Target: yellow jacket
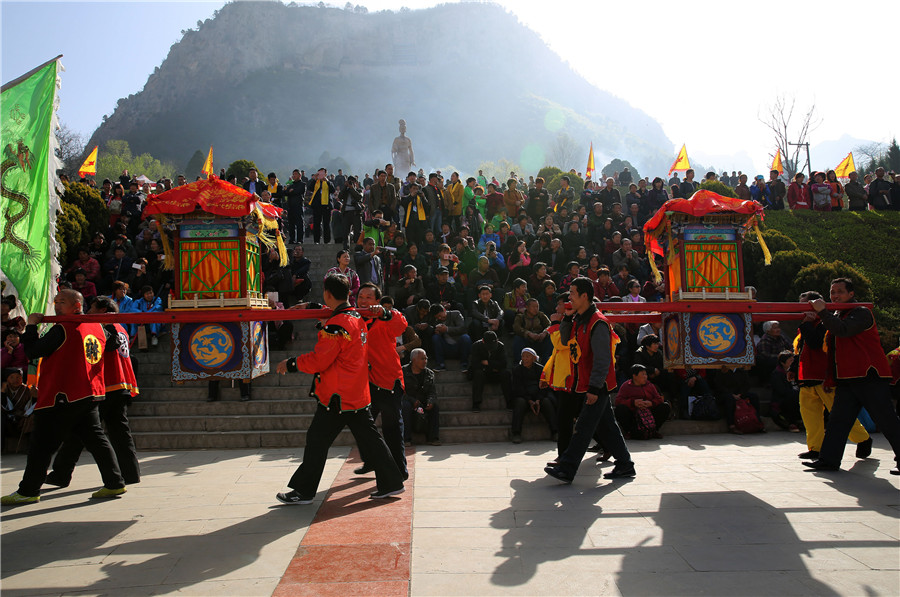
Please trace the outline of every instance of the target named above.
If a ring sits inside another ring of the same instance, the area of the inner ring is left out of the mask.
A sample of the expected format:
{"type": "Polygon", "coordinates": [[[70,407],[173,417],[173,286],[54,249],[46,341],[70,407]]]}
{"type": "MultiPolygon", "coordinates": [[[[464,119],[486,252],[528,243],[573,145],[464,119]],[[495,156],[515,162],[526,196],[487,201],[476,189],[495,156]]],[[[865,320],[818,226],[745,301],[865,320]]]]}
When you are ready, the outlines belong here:
{"type": "Polygon", "coordinates": [[[463,209],[463,197],[465,186],[459,181],[448,185],[445,191],[445,196],[449,201],[449,207],[448,212],[450,216],[461,216],[463,209]]]}
{"type": "Polygon", "coordinates": [[[541,376],[541,381],[547,383],[551,389],[558,390],[569,390],[573,366],[570,348],[568,344],[563,344],[560,339],[559,324],[555,322],[549,329],[551,342],[553,347],[551,355],[544,367],[541,376]]]}

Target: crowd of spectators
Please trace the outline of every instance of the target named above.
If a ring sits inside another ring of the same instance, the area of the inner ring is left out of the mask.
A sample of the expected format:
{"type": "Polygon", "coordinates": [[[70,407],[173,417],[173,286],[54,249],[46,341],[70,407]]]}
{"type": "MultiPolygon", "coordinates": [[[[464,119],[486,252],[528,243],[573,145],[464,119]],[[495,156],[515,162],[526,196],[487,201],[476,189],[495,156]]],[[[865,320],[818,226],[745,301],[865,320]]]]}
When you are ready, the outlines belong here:
{"type": "MultiPolygon", "coordinates": [[[[511,175],[503,183],[480,174],[462,179],[459,173],[410,172],[400,179],[389,165],[363,177],[294,170],[284,185],[273,172],[264,179],[253,169],[243,181],[232,177],[229,181],[284,209],[281,234],[291,247],[290,263],[283,267],[276,250],[263,257],[264,290],[278,293],[284,307],[310,299],[313,271],[340,273],[351,279],[351,301],[362,283],[377,284],[406,317],[424,355],[418,355],[417,376],[425,353],[436,371],[447,369],[447,359],[459,359],[459,368],[473,378],[472,409],[479,409],[484,383],[499,381],[508,407],[514,411],[513,437],[520,437],[522,417],[530,410],[545,417],[554,435],[552,398],[534,389],[532,372],[546,361],[552,349],[548,329],[561,317],[559,304],[576,276],[592,280],[596,300],[650,303],[664,300],[666,285],[652,279],[648,253],[642,226],[669,199],[691,196],[700,186],[691,169],[681,177],[634,180],[628,167],[599,183],[588,180],[578,197],[567,176],[552,194],[541,177],[511,175]],[[303,243],[335,243],[335,263],[313,265],[304,254],[303,243]]],[[[104,180],[98,189],[109,210],[109,229],[92,237],[65,266],[58,285],[79,290],[89,302],[99,295],[113,296],[123,313],[165,310],[173,284],[154,219],[141,217],[149,194],[186,184],[184,176],[158,181],[155,188],[132,177],[126,170],[117,181],[104,180]]],[[[666,371],[662,364],[657,324],[617,326],[622,341],[616,353],[620,384],[631,392],[616,408],[623,426],[636,435],[655,436],[665,418],[691,416],[692,405],[704,396],[717,396],[716,416],[724,416],[733,429],[733,397],[746,396],[759,409],[746,371],[666,371]],[[647,405],[658,422],[652,433],[641,427],[640,405],[647,405]]],[[[749,187],[747,174],[708,173],[705,178],[731,186],[739,198],[756,201],[768,209],[810,209],[821,210],[900,209],[900,178],[880,168],[860,182],[855,171],[844,185],[830,172],[815,172],[809,185],[801,173],[787,186],[775,170],[767,180],[757,175],[749,187]]],[[[785,389],[778,376],[791,376],[782,354],[791,349],[775,323],[762,331],[755,374],[759,383],[785,389]]],[[[4,300],[3,367],[24,366],[15,326],[6,324],[10,304],[4,300]]],[[[163,330],[157,324],[143,326],[149,346],[155,346],[163,330]]],[[[797,427],[789,404],[778,424],[797,427]]],[[[290,329],[276,336],[279,348],[291,342],[290,329]]],[[[130,325],[133,341],[142,330],[130,325]]]]}

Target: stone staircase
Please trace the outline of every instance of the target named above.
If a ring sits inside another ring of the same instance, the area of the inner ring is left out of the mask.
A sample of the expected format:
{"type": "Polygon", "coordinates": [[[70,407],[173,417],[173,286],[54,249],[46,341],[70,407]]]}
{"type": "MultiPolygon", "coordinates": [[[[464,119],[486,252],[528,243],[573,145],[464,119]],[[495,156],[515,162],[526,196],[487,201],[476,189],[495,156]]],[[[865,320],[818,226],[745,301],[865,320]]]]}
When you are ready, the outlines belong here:
{"type": "MultiPolygon", "coordinates": [[[[309,397],[311,375],[294,373],[283,376],[271,373],[253,381],[251,402],[239,402],[239,388],[222,381],[219,402],[206,402],[207,382],[174,383],[171,379],[171,359],[168,336],[164,336],[157,348],[135,354],[138,365],[138,382],[142,393],[129,410],[132,431],[138,448],[144,450],[302,447],[316,406],[314,399],[309,397]]],[[[480,413],[471,413],[471,384],[458,369],[458,361],[449,360],[449,370],[435,373],[441,414],[441,439],[444,443],[507,442],[512,414],[505,409],[498,385],[487,385],[480,413]]],[[[334,264],[339,245],[317,245],[307,242],[304,246],[306,255],[313,263],[311,270],[313,289],[307,300],[321,301],[323,273],[334,264]]],[[[315,321],[296,321],[295,339],[289,351],[272,351],[270,355],[272,371],[281,360],[312,350],[316,339],[315,321]]],[[[726,430],[724,422],[671,421],[664,428],[665,434],[689,434],[722,432],[726,430]]],[[[523,430],[525,441],[549,440],[549,432],[543,419],[528,415],[523,430]]],[[[355,442],[348,430],[337,438],[336,445],[351,445],[355,442]]],[[[424,442],[424,437],[414,435],[414,442],[424,442]]]]}

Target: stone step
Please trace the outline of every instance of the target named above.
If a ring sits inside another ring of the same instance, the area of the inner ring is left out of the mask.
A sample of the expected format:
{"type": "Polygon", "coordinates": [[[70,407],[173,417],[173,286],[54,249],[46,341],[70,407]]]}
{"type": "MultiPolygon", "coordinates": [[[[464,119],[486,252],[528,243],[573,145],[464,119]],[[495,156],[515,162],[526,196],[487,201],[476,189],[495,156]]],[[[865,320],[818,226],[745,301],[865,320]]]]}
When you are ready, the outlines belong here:
{"type": "MultiPolygon", "coordinates": [[[[306,431],[240,431],[236,432],[220,432],[200,433],[192,432],[174,433],[170,432],[152,433],[135,433],[134,438],[138,450],[147,451],[213,449],[241,449],[301,447],[305,445],[306,431]]],[[[343,430],[333,444],[337,446],[349,446],[355,443],[349,430],[343,430]]]]}

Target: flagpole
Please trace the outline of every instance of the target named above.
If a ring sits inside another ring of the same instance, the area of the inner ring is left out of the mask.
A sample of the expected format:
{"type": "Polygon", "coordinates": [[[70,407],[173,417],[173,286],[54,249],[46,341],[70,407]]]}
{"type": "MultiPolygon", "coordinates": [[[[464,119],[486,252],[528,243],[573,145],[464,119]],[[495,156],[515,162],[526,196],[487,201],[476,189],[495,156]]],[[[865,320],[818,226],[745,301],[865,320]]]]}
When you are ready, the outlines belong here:
{"type": "Polygon", "coordinates": [[[60,59],[64,56],[61,54],[53,59],[49,60],[21,76],[5,84],[0,88],[0,92],[4,92],[16,86],[50,64],[60,59]]]}

